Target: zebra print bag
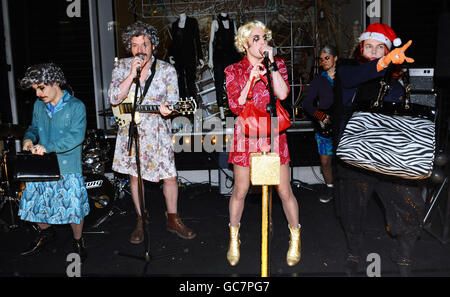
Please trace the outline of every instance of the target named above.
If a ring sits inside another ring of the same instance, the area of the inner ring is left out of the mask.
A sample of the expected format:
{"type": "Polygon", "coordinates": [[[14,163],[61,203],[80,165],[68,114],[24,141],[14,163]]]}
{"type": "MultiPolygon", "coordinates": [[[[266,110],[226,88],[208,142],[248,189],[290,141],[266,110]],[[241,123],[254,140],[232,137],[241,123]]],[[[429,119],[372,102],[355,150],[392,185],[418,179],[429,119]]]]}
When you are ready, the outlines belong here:
{"type": "Polygon", "coordinates": [[[390,87],[387,82],[391,81],[393,67],[389,67],[381,81],[377,98],[373,101],[353,102],[356,109],[345,128],[337,148],[336,155],[346,163],[372,171],[401,178],[417,180],[428,178],[431,174],[433,169],[435,149],[435,125],[434,121],[435,113],[427,107],[411,103],[410,96],[411,88],[408,65],[402,79],[405,86],[405,99],[403,104],[384,102],[384,97],[390,87]]]}
{"type": "Polygon", "coordinates": [[[358,111],[353,113],[344,131],[337,148],[336,155],[346,163],[383,174],[409,179],[424,179],[430,176],[433,168],[435,145],[435,124],[430,120],[413,116],[399,115],[387,115],[378,113],[358,111]]]}

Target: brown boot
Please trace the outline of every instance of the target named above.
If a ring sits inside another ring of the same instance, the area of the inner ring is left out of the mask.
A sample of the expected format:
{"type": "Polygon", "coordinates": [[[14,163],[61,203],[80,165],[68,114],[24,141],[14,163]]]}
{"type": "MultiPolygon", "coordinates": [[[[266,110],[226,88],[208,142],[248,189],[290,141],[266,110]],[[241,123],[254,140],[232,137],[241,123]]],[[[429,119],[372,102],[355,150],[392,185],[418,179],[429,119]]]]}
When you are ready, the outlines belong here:
{"type": "Polygon", "coordinates": [[[178,213],[167,213],[166,211],[167,225],[167,229],[168,231],[176,234],[180,237],[184,239],[193,239],[196,235],[196,233],[184,225],[179,216],[178,213]]]}
{"type": "Polygon", "coordinates": [[[132,233],[130,239],[130,243],[134,244],[138,244],[142,243],[144,239],[144,235],[143,222],[142,216],[138,216],[137,219],[137,223],[136,228],[132,233]]]}

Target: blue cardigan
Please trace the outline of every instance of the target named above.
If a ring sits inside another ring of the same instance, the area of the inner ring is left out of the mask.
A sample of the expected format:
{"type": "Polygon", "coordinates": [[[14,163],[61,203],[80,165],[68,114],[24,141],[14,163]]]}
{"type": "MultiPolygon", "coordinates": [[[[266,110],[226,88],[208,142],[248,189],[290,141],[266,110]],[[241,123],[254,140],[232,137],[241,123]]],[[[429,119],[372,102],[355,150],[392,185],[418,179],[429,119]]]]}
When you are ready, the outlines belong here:
{"type": "Polygon", "coordinates": [[[30,139],[33,143],[43,145],[48,153],[56,151],[61,174],[78,173],[82,173],[82,166],[81,162],[82,146],[85,137],[86,125],[86,112],[84,103],[80,100],[72,96],[64,89],[64,94],[60,101],[57,105],[53,115],[42,100],[37,99],[34,104],[32,123],[27,130],[23,139],[30,139]]]}

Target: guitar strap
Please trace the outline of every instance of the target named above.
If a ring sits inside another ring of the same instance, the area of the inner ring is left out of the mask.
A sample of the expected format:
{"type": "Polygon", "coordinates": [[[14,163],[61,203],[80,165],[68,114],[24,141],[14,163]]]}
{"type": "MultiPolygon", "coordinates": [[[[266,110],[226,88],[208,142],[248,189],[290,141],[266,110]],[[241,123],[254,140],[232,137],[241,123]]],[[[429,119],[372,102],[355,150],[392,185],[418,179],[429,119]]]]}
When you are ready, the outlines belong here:
{"type": "Polygon", "coordinates": [[[156,57],[155,60],[152,64],[151,69],[151,74],[149,78],[147,80],[144,87],[144,90],[138,104],[142,104],[141,103],[147,92],[149,88],[155,74],[156,70],[156,66],[157,62],[156,57]]]}

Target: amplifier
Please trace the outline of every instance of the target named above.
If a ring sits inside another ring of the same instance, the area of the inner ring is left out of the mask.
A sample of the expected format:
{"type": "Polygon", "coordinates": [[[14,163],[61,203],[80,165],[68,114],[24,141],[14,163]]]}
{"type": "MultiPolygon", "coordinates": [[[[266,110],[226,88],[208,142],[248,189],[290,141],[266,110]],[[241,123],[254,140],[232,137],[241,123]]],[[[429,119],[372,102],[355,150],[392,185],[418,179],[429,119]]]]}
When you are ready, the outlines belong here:
{"type": "Polygon", "coordinates": [[[432,107],[436,107],[436,99],[437,95],[434,93],[421,93],[412,91],[410,95],[410,99],[411,103],[432,107]]]}
{"type": "Polygon", "coordinates": [[[434,68],[410,68],[409,71],[411,87],[412,92],[413,91],[425,91],[434,92],[434,68]]]}

